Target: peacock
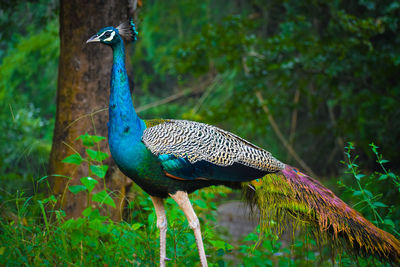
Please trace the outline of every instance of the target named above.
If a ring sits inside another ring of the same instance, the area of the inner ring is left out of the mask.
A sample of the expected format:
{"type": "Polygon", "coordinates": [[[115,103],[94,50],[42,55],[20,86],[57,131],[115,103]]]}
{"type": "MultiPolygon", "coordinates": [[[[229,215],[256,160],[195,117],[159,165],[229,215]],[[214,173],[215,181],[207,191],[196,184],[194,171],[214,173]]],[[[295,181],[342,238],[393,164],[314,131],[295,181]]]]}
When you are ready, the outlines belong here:
{"type": "Polygon", "coordinates": [[[184,120],[162,119],[142,120],[136,113],[131,96],[125,62],[124,40],[131,43],[137,40],[137,32],[133,21],[129,20],[116,27],[104,27],[85,43],[100,43],[110,46],[113,52],[113,64],[111,72],[108,132],[108,141],[111,154],[115,162],[122,172],[136,183],[150,196],[155,208],[160,239],[160,266],[166,266],[166,243],[167,221],[163,200],[171,196],[183,211],[194,234],[199,254],[201,266],[207,266],[206,256],[201,235],[200,224],[189,199],[188,195],[196,190],[213,185],[222,185],[236,189],[240,189],[250,205],[257,206],[260,212],[260,224],[266,228],[272,219],[282,229],[289,219],[295,225],[308,226],[317,237],[324,241],[329,240],[339,248],[345,247],[357,255],[372,255],[391,262],[400,263],[400,242],[392,235],[376,227],[321,184],[298,169],[281,162],[265,150],[232,133],[213,126],[198,122],[184,120]]]}

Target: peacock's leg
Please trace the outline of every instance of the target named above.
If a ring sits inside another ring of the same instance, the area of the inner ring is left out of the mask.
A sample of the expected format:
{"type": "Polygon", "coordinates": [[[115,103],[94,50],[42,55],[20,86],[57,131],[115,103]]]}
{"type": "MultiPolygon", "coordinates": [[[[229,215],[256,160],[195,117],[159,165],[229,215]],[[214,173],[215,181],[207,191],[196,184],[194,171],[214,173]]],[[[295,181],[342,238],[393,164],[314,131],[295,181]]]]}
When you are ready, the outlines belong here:
{"type": "Polygon", "coordinates": [[[166,256],[166,240],[167,224],[167,220],[164,207],[164,200],[158,197],[150,196],[154,206],[157,218],[157,228],[159,229],[160,235],[160,267],[165,267],[165,260],[169,260],[166,256]]]}
{"type": "Polygon", "coordinates": [[[201,235],[200,224],[191,204],[187,193],[182,191],[178,191],[174,194],[170,194],[170,195],[177,203],[183,211],[185,215],[186,216],[190,227],[194,232],[196,242],[199,253],[201,265],[203,267],[208,267],[207,262],[201,235]]]}

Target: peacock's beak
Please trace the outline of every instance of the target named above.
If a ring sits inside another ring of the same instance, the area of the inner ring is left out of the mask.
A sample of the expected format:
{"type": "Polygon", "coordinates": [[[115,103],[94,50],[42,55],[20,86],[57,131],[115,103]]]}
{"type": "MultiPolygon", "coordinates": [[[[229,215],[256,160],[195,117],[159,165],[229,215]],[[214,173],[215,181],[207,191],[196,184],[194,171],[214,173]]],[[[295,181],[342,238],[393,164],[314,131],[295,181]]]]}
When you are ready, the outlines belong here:
{"type": "Polygon", "coordinates": [[[100,39],[98,35],[96,35],[98,34],[94,35],[89,39],[85,42],[87,43],[96,42],[100,42],[100,39]]]}

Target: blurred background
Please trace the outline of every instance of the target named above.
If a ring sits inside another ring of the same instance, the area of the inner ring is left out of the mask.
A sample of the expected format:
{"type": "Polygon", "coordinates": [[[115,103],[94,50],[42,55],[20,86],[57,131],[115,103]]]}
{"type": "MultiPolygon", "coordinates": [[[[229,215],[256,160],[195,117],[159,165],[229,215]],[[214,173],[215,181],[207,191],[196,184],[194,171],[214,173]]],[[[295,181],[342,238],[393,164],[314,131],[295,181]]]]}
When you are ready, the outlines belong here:
{"type": "MultiPolygon", "coordinates": [[[[137,16],[138,41],[129,47],[128,69],[132,82],[134,103],[142,118],[172,118],[193,120],[212,124],[234,133],[268,150],[279,159],[314,174],[346,201],[351,203],[378,226],[396,235],[400,218],[400,213],[394,208],[399,204],[399,189],[400,113],[400,3],[396,1],[359,0],[355,1],[257,1],[188,0],[156,1],[146,0],[140,3],[140,11],[137,16]],[[358,166],[349,166],[349,160],[356,157],[358,166]],[[362,179],[356,176],[361,173],[367,175],[362,179]]],[[[47,174],[56,116],[56,100],[60,50],[59,26],[60,2],[53,0],[1,1],[0,6],[0,158],[0,204],[9,207],[2,214],[4,224],[20,219],[17,196],[23,192],[23,204],[31,195],[48,197],[48,191],[37,182],[47,174]]],[[[301,243],[283,253],[280,248],[285,247],[285,242],[262,245],[259,252],[251,245],[241,250],[232,238],[233,247],[228,247],[213,234],[214,228],[205,231],[214,242],[207,245],[223,252],[213,255],[221,264],[265,266],[282,264],[312,266],[318,262],[326,262],[318,258],[323,251],[283,260],[295,250],[309,247],[301,243]],[[259,261],[250,262],[251,255],[259,261]]],[[[208,203],[221,203],[233,197],[228,189],[220,196],[217,189],[198,193],[208,203]]],[[[126,220],[138,221],[137,207],[128,204],[122,216],[126,220]]],[[[144,226],[150,220],[151,209],[142,211],[144,226]]],[[[204,216],[204,220],[218,221],[217,204],[211,218],[204,216]]],[[[222,240],[230,240],[232,235],[221,229],[222,240]]],[[[182,264],[192,256],[181,259],[175,254],[175,264],[182,264]]],[[[48,264],[34,260],[26,256],[29,264],[48,264]]],[[[88,38],[100,28],[93,28],[85,34],[88,38]]],[[[146,201],[142,193],[133,192],[130,199],[140,196],[146,201]]],[[[148,252],[155,257],[152,262],[157,264],[157,252],[148,252]]],[[[257,233],[246,238],[257,242],[257,233]]],[[[109,71],[111,64],[104,64],[103,68],[109,71]]],[[[104,102],[99,109],[108,107],[108,102],[104,102]]],[[[0,257],[5,253],[0,243],[0,257]]],[[[32,217],[32,224],[40,222],[32,217]]],[[[112,22],[117,26],[122,20],[112,22]]]]}

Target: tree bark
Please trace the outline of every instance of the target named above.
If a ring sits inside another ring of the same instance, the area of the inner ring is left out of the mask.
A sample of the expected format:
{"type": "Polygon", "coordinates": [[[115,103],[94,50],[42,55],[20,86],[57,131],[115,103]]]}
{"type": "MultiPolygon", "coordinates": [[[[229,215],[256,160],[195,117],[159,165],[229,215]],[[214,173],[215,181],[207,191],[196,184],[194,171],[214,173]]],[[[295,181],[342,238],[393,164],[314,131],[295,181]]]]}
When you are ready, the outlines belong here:
{"type": "MultiPolygon", "coordinates": [[[[82,192],[75,195],[69,192],[67,185],[80,184],[80,178],[89,175],[87,166],[77,166],[60,162],[66,157],[74,153],[73,148],[84,156],[85,150],[80,141],[74,140],[79,136],[85,133],[107,136],[108,111],[105,111],[90,115],[94,112],[108,107],[110,80],[110,74],[112,63],[112,52],[110,48],[99,44],[86,45],[86,41],[100,29],[106,26],[117,26],[132,15],[129,0],[96,0],[90,1],[68,0],[61,0],[60,9],[60,57],[59,64],[56,119],[52,149],[50,157],[49,170],[50,175],[55,174],[69,176],[71,180],[54,176],[50,178],[53,194],[60,196],[60,204],[69,219],[81,216],[81,212],[86,208],[86,195],[82,192]]],[[[108,189],[117,194],[114,199],[117,209],[108,208],[107,212],[113,220],[120,220],[122,216],[122,211],[125,194],[131,183],[129,179],[122,175],[110,157],[104,163],[110,166],[105,179],[108,189]]],[[[101,141],[100,149],[109,153],[107,141],[101,141]]],[[[94,191],[102,191],[103,183],[99,182],[94,191]]]]}

